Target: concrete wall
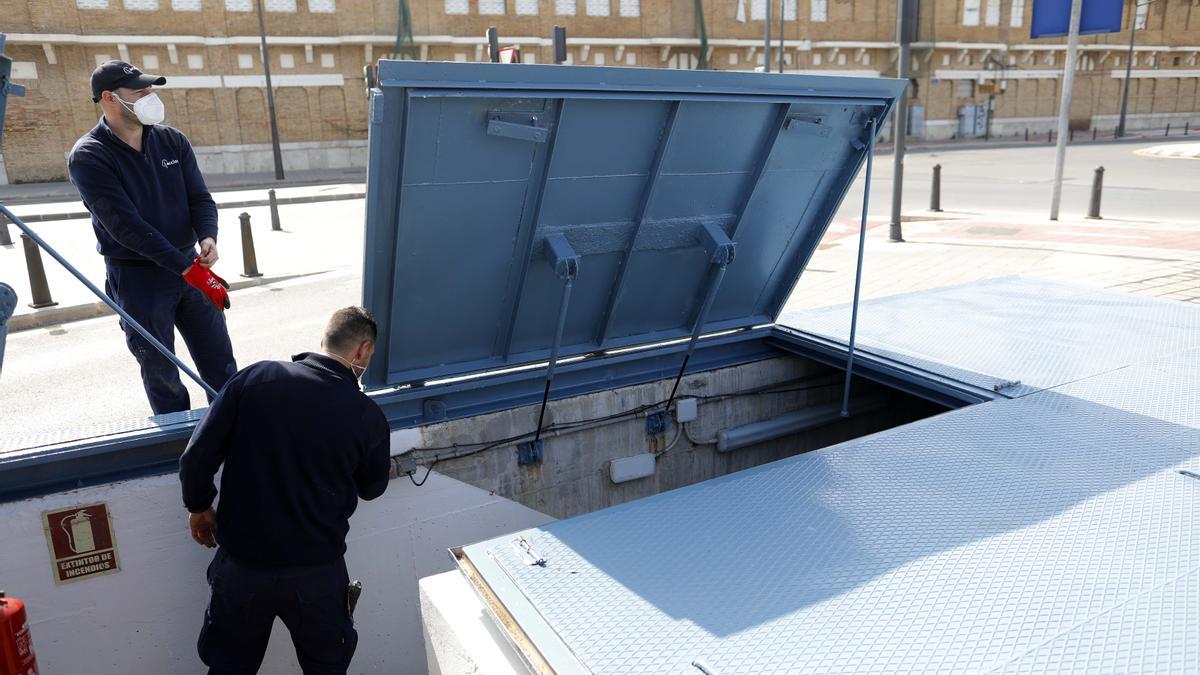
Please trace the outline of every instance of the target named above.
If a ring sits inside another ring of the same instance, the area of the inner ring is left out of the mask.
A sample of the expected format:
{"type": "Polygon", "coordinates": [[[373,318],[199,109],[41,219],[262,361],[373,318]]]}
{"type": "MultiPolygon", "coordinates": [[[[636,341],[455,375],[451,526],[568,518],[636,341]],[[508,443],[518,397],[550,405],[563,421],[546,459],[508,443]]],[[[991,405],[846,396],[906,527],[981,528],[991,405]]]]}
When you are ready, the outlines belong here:
{"type": "MultiPolygon", "coordinates": [[[[10,596],[26,600],[34,646],[42,674],[113,673],[144,675],[202,673],[205,669],[194,652],[208,593],[203,573],[213,553],[191,542],[175,476],[160,476],[77,490],[0,506],[0,583],[10,596]],[[41,520],[43,512],[105,501],[112,517],[121,569],[118,573],[55,585],[41,520]]],[[[351,673],[425,673],[426,665],[419,612],[418,579],[453,568],[447,548],[546,523],[549,517],[455,480],[434,474],[421,489],[406,479],[393,480],[383,498],[362,504],[352,519],[347,558],[351,576],[363,580],[364,592],[355,615],[360,639],[351,673]]],[[[277,622],[261,673],[276,674],[299,672],[286,630],[277,622]]]]}
{"type": "MultiPolygon", "coordinates": [[[[856,384],[854,396],[889,395],[892,403],[885,410],[852,418],[814,431],[727,453],[715,452],[715,435],[723,429],[773,417],[798,408],[841,400],[841,373],[797,358],[781,358],[684,377],[679,397],[717,397],[803,379],[829,385],[809,391],[700,400],[698,419],[684,428],[669,420],[664,434],[647,435],[644,415],[562,435],[544,435],[544,462],[534,466],[518,466],[515,446],[506,446],[461,458],[439,461],[437,471],[557,518],[569,517],[684,486],[902,424],[940,411],[937,407],[867,383],[856,384]],[[618,485],[609,479],[609,462],[614,459],[667,449],[658,459],[655,475],[618,485]]],[[[536,426],[538,405],[430,426],[422,429],[423,447],[463,445],[525,433],[536,426]]],[[[672,380],[553,402],[546,413],[546,424],[601,417],[668,398],[672,380]]],[[[448,450],[425,450],[414,453],[425,461],[448,450]]]]}

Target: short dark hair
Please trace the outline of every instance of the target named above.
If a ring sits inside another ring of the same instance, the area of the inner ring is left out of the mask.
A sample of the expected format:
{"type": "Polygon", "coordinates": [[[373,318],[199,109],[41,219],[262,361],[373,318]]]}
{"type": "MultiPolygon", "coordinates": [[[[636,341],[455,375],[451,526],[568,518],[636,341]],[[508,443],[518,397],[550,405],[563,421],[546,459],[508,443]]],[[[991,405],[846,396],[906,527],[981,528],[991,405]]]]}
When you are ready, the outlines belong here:
{"type": "Polygon", "coordinates": [[[375,342],[377,337],[377,324],[372,314],[363,307],[355,306],[350,306],[335,311],[328,322],[324,335],[325,348],[336,351],[345,351],[354,349],[363,341],[375,342]]]}

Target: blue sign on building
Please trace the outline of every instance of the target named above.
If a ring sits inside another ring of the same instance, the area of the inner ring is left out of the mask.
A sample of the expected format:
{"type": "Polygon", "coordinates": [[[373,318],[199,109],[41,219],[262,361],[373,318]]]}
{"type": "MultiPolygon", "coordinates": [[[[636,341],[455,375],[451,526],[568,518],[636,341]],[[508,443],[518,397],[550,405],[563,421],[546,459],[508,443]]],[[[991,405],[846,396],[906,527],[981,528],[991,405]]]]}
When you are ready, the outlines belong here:
{"type": "MultiPolygon", "coordinates": [[[[1080,27],[1080,35],[1120,32],[1122,28],[1122,15],[1124,0],[1082,0],[1082,9],[1080,27]]],[[[1064,36],[1068,34],[1071,5],[1071,0],[1034,0],[1031,28],[1031,38],[1064,36]]]]}

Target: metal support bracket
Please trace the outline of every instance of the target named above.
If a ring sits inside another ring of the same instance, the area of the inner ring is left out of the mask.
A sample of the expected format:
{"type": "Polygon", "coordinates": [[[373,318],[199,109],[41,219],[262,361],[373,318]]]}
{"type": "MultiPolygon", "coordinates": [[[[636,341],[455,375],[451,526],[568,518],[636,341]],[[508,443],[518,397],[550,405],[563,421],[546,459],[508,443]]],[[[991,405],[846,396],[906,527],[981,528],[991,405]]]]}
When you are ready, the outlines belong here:
{"type": "Polygon", "coordinates": [[[709,256],[709,262],[716,265],[727,265],[733,262],[736,254],[736,243],[732,241],[721,227],[712,223],[704,223],[697,229],[697,237],[709,256]]]}
{"type": "Polygon", "coordinates": [[[543,248],[544,253],[551,263],[557,277],[565,281],[575,279],[578,273],[580,257],[573,249],[563,233],[554,233],[549,235],[544,239],[543,248]]]}
{"type": "Polygon", "coordinates": [[[820,137],[829,137],[833,128],[823,124],[824,118],[819,116],[805,115],[788,115],[784,128],[787,131],[795,131],[820,137]]]}
{"type": "Polygon", "coordinates": [[[550,131],[547,126],[540,126],[544,121],[544,113],[514,112],[504,112],[494,111],[488,113],[488,121],[487,132],[490,135],[545,144],[549,139],[550,131]]]}

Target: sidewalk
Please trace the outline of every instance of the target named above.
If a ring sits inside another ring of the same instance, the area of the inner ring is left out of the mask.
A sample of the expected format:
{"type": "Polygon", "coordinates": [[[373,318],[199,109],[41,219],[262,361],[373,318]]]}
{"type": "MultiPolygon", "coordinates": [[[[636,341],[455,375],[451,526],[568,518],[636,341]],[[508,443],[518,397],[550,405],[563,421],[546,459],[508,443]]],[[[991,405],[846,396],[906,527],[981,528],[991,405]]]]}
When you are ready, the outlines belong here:
{"type": "MultiPolygon", "coordinates": [[[[365,168],[321,169],[287,172],[284,181],[276,181],[273,173],[224,174],[206,174],[205,179],[210,191],[215,192],[255,189],[288,188],[343,183],[362,184],[365,180],[365,168]]],[[[78,193],[68,181],[14,184],[0,186],[0,202],[16,211],[14,205],[51,202],[69,202],[78,203],[78,193]]]]}
{"type": "MultiPolygon", "coordinates": [[[[362,185],[331,185],[280,189],[279,196],[288,199],[279,209],[282,231],[271,231],[270,211],[264,200],[250,201],[262,191],[238,191],[213,194],[221,206],[218,211],[220,260],[214,269],[236,290],[361,265],[363,212],[362,185]],[[249,213],[259,277],[246,277],[239,214],[249,213]]],[[[0,280],[15,288],[20,302],[9,324],[10,333],[112,314],[111,310],[48,254],[41,253],[51,297],[58,305],[39,309],[30,308],[31,291],[19,228],[8,225],[15,245],[0,247],[0,280]]],[[[32,223],[31,227],[92,282],[103,290],[105,273],[103,258],[95,251],[95,237],[89,220],[74,219],[32,223]]],[[[30,209],[61,207],[60,203],[26,207],[30,209]]]]}
{"type": "MultiPolygon", "coordinates": [[[[861,296],[863,300],[1011,275],[1030,275],[1162,299],[1200,304],[1200,227],[1135,222],[1075,219],[1054,221],[1023,215],[911,211],[902,224],[904,243],[890,243],[887,218],[869,218],[861,296]]],[[[834,221],[789,300],[787,309],[819,308],[852,300],[858,241],[858,222],[847,219],[834,221]]],[[[965,306],[956,311],[972,311],[965,306]]]]}

